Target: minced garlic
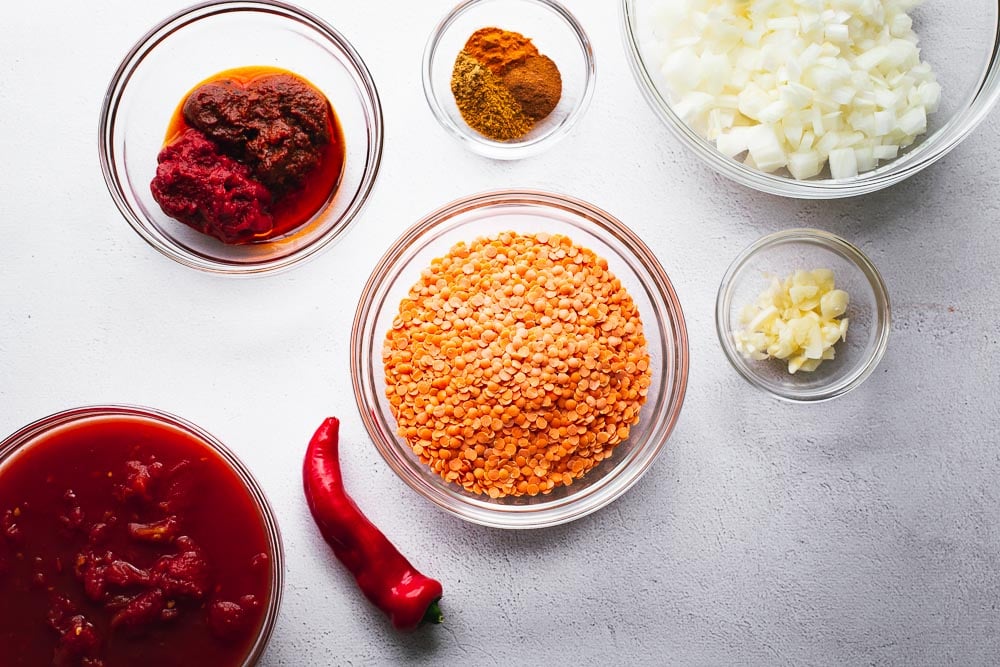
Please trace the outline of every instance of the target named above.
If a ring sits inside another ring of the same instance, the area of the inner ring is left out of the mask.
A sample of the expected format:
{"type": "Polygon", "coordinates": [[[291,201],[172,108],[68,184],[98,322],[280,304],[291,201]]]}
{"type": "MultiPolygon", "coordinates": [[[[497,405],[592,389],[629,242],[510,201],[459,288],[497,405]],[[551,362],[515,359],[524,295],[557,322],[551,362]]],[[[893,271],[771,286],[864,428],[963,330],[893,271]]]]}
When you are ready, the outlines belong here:
{"type": "Polygon", "coordinates": [[[849,304],[849,294],[843,290],[836,289],[833,271],[828,269],[816,269],[811,271],[800,270],[781,281],[775,276],[769,288],[762,293],[754,304],[746,306],[741,313],[740,321],[744,328],[734,334],[735,345],[746,358],[761,360],[772,358],[787,360],[789,373],[800,371],[814,372],[823,361],[835,359],[834,345],[841,340],[846,340],[849,318],[842,318],[849,304]]]}

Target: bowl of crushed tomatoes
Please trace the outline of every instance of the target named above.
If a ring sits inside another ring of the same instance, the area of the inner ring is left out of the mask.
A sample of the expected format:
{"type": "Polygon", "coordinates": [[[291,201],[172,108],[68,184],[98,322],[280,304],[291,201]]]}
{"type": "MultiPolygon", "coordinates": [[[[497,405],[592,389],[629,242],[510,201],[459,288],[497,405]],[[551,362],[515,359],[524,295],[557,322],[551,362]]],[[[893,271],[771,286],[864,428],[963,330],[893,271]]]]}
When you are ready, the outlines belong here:
{"type": "Polygon", "coordinates": [[[382,153],[383,123],[379,96],[364,61],[344,36],[321,18],[288,4],[266,0],[246,2],[208,2],[182,11],[157,24],[130,49],[109,84],[101,113],[99,150],[104,179],[120,212],[139,235],[161,253],[189,267],[220,274],[260,274],[285,269],[310,258],[342,236],[359,215],[375,183],[382,153]]]}
{"type": "Polygon", "coordinates": [[[213,436],[181,418],[149,408],[108,405],[70,409],[31,423],[0,442],[0,600],[0,641],[7,665],[80,665],[106,667],[141,664],[151,667],[192,664],[232,667],[254,665],[265,650],[277,617],[283,581],[283,552],[275,517],[260,487],[240,460],[213,436]]]}

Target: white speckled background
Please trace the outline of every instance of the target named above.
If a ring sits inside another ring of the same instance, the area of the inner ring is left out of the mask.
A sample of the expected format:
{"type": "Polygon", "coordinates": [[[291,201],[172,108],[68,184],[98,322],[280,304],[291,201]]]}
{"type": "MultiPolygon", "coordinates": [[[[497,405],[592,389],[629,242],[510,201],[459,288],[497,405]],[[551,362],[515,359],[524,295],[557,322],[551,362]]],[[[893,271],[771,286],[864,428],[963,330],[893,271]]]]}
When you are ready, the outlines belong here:
{"type": "Polygon", "coordinates": [[[506,664],[995,664],[1000,662],[1000,378],[1000,258],[999,118],[995,113],[969,140],[938,164],[890,191],[846,202],[806,203],[761,195],[731,184],[692,161],[647,108],[625,62],[615,1],[569,0],[595,45],[599,80],[591,108],[574,133],[543,156],[507,165],[466,154],[433,120],[420,89],[419,60],[428,33],[451,4],[447,0],[302,2],[337,26],[366,58],[382,97],[387,128],[383,167],[370,204],[352,233],[312,262],[285,274],[256,280],[221,279],[183,268],[154,252],[125,223],[106,192],[97,160],[97,117],[107,83],[125,51],[154,23],[185,5],[181,0],[62,2],[8,3],[0,27],[0,224],[4,249],[0,270],[0,435],[62,408],[101,402],[142,403],[179,414],[213,432],[242,456],[268,493],[281,522],[288,563],[284,605],[264,665],[506,664]],[[364,281],[382,252],[406,226],[446,201],[477,191],[511,185],[563,191],[606,208],[639,233],[659,255],[683,301],[691,338],[691,379],[682,421],[658,462],[634,489],[608,508],[567,526],[537,532],[505,532],[466,524],[432,508],[394,476],[365,436],[350,388],[348,361],[350,320],[364,281]],[[787,406],[754,391],[729,368],[714,336],[713,307],[718,282],[735,253],[764,233],[802,224],[839,233],[869,253],[890,285],[895,319],[889,352],[873,378],[848,397],[818,406],[787,406]],[[343,417],[344,472],[357,501],[420,568],[444,580],[446,625],[402,637],[363,599],[318,536],[302,501],[298,469],[305,441],[329,412],[343,417]]]}

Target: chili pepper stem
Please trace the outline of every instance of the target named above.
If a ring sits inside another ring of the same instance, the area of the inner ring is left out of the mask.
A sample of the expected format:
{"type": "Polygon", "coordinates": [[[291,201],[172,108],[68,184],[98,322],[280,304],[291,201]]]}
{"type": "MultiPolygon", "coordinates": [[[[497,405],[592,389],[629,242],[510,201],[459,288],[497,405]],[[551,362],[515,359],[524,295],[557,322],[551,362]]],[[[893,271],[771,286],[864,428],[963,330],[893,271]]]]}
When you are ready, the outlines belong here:
{"type": "Polygon", "coordinates": [[[444,622],[444,617],[439,605],[439,599],[432,602],[428,607],[423,617],[422,621],[423,623],[440,624],[444,622]]]}

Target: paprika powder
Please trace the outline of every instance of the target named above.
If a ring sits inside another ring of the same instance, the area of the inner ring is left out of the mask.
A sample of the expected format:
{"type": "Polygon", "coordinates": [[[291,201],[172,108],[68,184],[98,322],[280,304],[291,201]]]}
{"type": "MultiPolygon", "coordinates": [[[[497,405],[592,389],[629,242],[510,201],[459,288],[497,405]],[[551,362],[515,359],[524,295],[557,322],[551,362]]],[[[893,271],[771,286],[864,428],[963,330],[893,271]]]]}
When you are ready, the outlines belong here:
{"type": "Polygon", "coordinates": [[[501,75],[512,67],[522,63],[530,57],[538,55],[538,50],[530,40],[519,33],[500,29],[495,27],[488,27],[475,31],[467,41],[464,48],[468,55],[487,67],[496,75],[501,75]]]}

